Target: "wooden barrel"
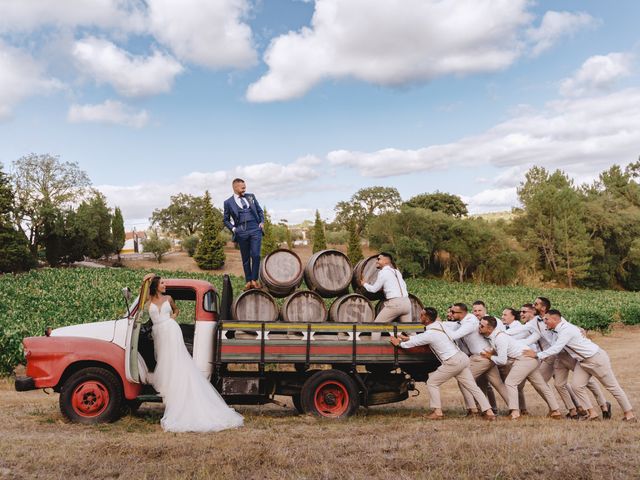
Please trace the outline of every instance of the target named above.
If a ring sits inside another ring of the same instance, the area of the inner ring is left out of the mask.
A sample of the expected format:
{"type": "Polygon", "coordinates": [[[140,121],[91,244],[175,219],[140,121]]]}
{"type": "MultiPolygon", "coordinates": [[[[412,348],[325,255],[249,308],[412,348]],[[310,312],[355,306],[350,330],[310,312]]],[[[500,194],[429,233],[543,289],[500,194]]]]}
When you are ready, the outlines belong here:
{"type": "Polygon", "coordinates": [[[373,293],[366,291],[360,282],[360,278],[363,277],[364,283],[373,284],[375,283],[379,271],[376,266],[377,259],[377,255],[374,255],[359,261],[354,267],[351,285],[354,291],[363,295],[370,300],[380,300],[384,299],[384,293],[381,289],[379,292],[373,293]]]}
{"type": "MultiPolygon", "coordinates": [[[[421,312],[424,307],[422,303],[418,297],[412,294],[409,294],[409,298],[411,303],[412,309],[412,317],[411,322],[416,323],[420,323],[420,316],[421,312]]],[[[384,305],[384,300],[380,300],[376,305],[375,312],[376,317],[380,312],[384,305]]]]}
{"type": "Polygon", "coordinates": [[[279,308],[274,298],[266,292],[257,289],[253,289],[244,292],[236,298],[232,306],[232,316],[234,320],[261,321],[277,321],[279,314],[279,308]]]}
{"type": "Polygon", "coordinates": [[[323,298],[315,292],[306,290],[302,290],[294,293],[286,298],[281,308],[281,316],[283,321],[288,322],[326,322],[328,313],[323,298]]]}
{"type": "Polygon", "coordinates": [[[322,250],[311,256],[304,270],[304,279],[309,289],[315,291],[324,298],[328,298],[340,295],[347,292],[352,278],[352,269],[351,264],[347,256],[338,250],[322,250]]]}
{"type": "Polygon", "coordinates": [[[291,295],[302,282],[304,271],[301,260],[297,254],[290,250],[286,249],[278,249],[267,255],[262,261],[260,267],[260,280],[272,295],[279,298],[291,295]]]}
{"type": "Polygon", "coordinates": [[[329,311],[330,321],[348,323],[364,323],[373,322],[375,317],[373,307],[370,301],[364,296],[357,294],[350,294],[337,298],[332,304],[329,311]]]}

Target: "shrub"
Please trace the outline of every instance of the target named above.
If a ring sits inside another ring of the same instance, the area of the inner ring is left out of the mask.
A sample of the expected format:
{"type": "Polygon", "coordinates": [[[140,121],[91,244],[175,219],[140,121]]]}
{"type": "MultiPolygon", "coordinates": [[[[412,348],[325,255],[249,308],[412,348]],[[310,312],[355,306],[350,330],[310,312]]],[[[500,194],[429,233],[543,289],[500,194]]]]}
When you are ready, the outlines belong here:
{"type": "Polygon", "coordinates": [[[200,240],[198,236],[192,235],[184,238],[181,243],[183,249],[187,252],[190,257],[193,257],[195,253],[200,240]]]}
{"type": "Polygon", "coordinates": [[[156,259],[158,263],[161,263],[162,258],[171,248],[171,242],[167,239],[162,239],[158,238],[157,234],[152,233],[147,239],[142,242],[145,252],[149,252],[153,254],[156,259]]]}
{"type": "Polygon", "coordinates": [[[627,325],[633,325],[640,324],[640,306],[636,305],[628,305],[620,309],[619,315],[620,317],[620,321],[627,325]]]}
{"type": "Polygon", "coordinates": [[[587,330],[596,330],[605,333],[610,330],[613,319],[611,316],[596,310],[582,309],[577,309],[570,313],[570,317],[567,317],[567,320],[574,324],[579,326],[587,330]]]}

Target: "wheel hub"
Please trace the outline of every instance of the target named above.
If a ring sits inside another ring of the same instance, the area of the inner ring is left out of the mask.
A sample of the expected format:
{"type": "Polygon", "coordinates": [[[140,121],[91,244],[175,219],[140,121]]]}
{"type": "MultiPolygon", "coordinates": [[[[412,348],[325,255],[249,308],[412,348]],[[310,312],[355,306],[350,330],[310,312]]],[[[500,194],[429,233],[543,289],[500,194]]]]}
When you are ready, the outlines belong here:
{"type": "Polygon", "coordinates": [[[74,391],[72,395],[72,405],[75,411],[80,415],[86,417],[93,417],[102,413],[107,407],[109,403],[109,394],[107,389],[102,383],[95,381],[88,381],[79,385],[74,391]]]}

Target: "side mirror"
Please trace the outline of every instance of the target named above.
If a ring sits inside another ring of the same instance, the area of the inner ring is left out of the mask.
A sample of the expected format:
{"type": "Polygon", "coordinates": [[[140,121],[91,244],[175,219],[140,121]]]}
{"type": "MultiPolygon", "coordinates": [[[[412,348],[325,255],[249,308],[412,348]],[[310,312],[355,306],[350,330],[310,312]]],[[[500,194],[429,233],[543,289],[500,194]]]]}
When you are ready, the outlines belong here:
{"type": "Polygon", "coordinates": [[[129,308],[129,304],[131,300],[132,296],[132,294],[129,288],[128,287],[124,287],[121,292],[124,300],[127,311],[127,317],[129,318],[131,317],[131,313],[129,308]]]}

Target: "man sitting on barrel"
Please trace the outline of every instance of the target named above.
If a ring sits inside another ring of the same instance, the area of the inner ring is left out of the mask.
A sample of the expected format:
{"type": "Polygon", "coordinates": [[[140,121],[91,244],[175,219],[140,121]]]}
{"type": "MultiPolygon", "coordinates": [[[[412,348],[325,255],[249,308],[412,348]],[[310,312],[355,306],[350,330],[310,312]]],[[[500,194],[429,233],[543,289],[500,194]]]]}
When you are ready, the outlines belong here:
{"type": "MultiPolygon", "coordinates": [[[[412,316],[412,309],[406,285],[401,273],[395,266],[392,255],[386,252],[380,252],[377,258],[376,267],[379,271],[375,283],[372,285],[364,282],[363,276],[361,276],[360,282],[367,291],[373,293],[383,290],[385,297],[384,306],[373,322],[380,323],[388,323],[398,319],[401,322],[411,322],[412,316]]],[[[371,341],[379,341],[381,337],[381,333],[375,332],[371,334],[371,341]]]]}

